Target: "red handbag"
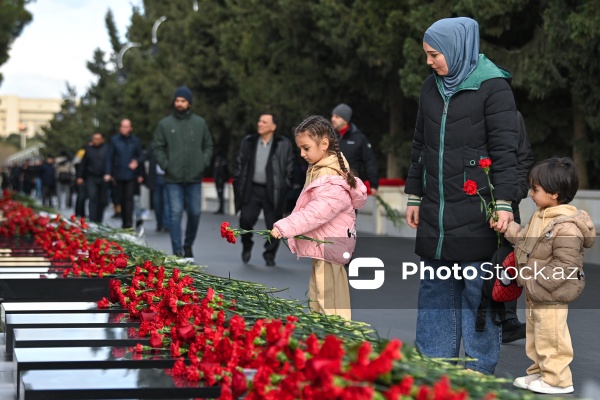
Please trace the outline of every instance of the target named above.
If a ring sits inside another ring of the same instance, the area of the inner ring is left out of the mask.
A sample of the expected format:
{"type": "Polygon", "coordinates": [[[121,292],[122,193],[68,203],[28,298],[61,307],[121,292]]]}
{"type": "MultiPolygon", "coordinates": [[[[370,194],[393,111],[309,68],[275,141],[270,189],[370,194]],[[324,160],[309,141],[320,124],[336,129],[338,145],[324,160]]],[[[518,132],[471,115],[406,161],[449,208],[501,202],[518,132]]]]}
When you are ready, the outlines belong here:
{"type": "Polygon", "coordinates": [[[504,259],[501,264],[503,268],[500,272],[498,277],[495,281],[492,291],[492,300],[498,302],[510,302],[518,299],[522,293],[523,287],[518,286],[516,278],[517,272],[515,262],[514,251],[511,251],[504,259]]]}

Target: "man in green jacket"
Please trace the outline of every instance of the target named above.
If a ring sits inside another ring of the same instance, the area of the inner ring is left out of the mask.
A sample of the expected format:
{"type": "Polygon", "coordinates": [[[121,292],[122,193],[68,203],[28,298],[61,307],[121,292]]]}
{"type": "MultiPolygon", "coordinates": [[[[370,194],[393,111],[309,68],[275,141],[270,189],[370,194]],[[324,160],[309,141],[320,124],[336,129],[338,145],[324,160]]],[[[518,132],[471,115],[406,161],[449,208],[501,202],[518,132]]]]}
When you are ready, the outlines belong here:
{"type": "Polygon", "coordinates": [[[154,135],[154,155],[161,169],[165,171],[164,179],[169,200],[170,228],[171,241],[174,254],[193,260],[192,247],[196,237],[200,219],[201,207],[201,184],[205,168],[210,164],[213,150],[213,141],[207,125],[204,119],[190,111],[192,100],[192,93],[190,89],[184,86],[177,89],[173,98],[174,112],[160,121],[154,135]],[[187,223],[185,240],[182,244],[181,222],[184,208],[187,214],[187,223]]]}

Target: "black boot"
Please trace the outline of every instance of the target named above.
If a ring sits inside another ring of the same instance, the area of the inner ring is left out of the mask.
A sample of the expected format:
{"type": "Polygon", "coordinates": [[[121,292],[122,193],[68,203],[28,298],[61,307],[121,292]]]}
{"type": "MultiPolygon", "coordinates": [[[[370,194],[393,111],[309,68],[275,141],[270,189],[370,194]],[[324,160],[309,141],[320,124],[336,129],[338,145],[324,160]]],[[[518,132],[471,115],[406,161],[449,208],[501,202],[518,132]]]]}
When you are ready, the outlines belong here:
{"type": "Polygon", "coordinates": [[[524,339],[526,336],[526,324],[520,322],[517,318],[512,318],[507,320],[503,321],[502,326],[502,343],[510,343],[520,339],[524,339]]]}

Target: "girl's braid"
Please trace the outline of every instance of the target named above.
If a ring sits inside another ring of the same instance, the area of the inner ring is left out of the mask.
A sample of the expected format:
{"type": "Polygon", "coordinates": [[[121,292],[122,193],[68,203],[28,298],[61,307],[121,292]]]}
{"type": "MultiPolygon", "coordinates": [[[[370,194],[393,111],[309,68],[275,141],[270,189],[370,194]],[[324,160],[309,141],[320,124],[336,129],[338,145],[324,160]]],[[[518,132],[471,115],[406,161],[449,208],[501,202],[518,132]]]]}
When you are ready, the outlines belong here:
{"type": "Polygon", "coordinates": [[[346,176],[346,179],[348,183],[352,188],[356,188],[356,181],[355,176],[350,170],[346,168],[342,154],[339,148],[338,134],[335,131],[332,125],[328,122],[328,134],[330,142],[330,148],[332,148],[336,155],[339,163],[342,170],[346,176]]]}

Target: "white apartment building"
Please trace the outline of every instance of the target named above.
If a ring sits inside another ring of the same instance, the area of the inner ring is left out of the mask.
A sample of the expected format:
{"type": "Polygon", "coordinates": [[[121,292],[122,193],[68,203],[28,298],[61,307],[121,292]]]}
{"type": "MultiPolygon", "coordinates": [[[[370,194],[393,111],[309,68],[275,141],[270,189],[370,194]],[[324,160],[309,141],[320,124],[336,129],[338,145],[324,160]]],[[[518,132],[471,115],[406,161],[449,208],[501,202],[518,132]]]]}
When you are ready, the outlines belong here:
{"type": "Polygon", "coordinates": [[[24,130],[27,137],[31,137],[42,132],[41,128],[47,124],[53,118],[54,114],[61,110],[62,99],[21,98],[15,95],[2,95],[0,98],[0,137],[5,137],[13,133],[18,134],[24,130]]]}

